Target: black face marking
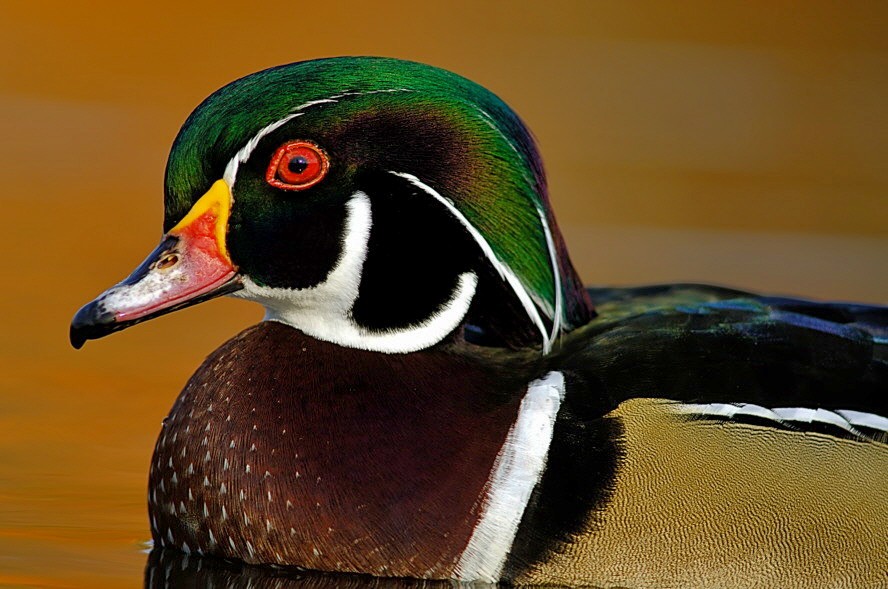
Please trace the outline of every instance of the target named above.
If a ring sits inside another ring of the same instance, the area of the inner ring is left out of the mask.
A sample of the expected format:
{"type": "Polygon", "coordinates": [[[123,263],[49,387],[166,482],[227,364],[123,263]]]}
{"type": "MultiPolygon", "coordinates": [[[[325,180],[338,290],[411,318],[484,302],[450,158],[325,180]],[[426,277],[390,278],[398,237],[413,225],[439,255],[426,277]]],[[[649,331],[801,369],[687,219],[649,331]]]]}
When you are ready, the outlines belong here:
{"type": "Polygon", "coordinates": [[[263,286],[283,288],[308,288],[323,282],[336,265],[342,253],[341,237],[344,230],[347,213],[344,202],[313,203],[272,194],[270,198],[263,195],[276,189],[269,188],[254,191],[242,200],[253,199],[252,206],[234,207],[228,235],[228,245],[233,261],[253,280],[263,286]],[[243,210],[250,210],[249,216],[244,214],[243,210]]]}
{"type": "Polygon", "coordinates": [[[465,320],[472,327],[465,333],[473,343],[486,346],[522,348],[539,345],[539,334],[508,284],[497,274],[474,240],[456,218],[440,203],[404,179],[389,173],[376,173],[362,178],[361,188],[372,196],[373,222],[358,298],[351,314],[358,324],[376,330],[402,328],[422,322],[451,298],[461,273],[472,271],[479,277],[479,285],[465,320]]]}
{"type": "Polygon", "coordinates": [[[375,330],[405,327],[423,322],[452,297],[460,273],[474,270],[478,265],[474,245],[458,223],[440,204],[424,195],[405,192],[405,184],[391,174],[378,174],[366,180],[366,192],[371,195],[373,222],[357,300],[352,311],[353,318],[360,325],[375,330]]]}

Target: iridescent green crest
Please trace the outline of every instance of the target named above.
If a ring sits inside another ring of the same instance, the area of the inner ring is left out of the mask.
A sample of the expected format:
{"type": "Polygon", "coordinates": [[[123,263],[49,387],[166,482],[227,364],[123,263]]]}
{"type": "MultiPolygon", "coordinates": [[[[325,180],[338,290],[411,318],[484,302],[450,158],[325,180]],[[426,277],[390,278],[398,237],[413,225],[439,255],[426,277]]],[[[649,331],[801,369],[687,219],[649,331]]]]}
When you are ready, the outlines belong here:
{"type": "MultiPolygon", "coordinates": [[[[169,158],[166,177],[166,227],[174,225],[213,182],[222,177],[227,163],[259,131],[304,106],[334,98],[348,104],[347,97],[364,97],[352,101],[356,117],[369,108],[400,108],[445,119],[468,163],[461,174],[432,180],[422,177],[421,170],[392,170],[413,175],[450,202],[489,246],[503,276],[517,290],[523,290],[527,305],[534,306],[545,349],[561,332],[586,323],[592,313],[588,297],[572,267],[549,205],[542,166],[532,137],[516,114],[493,93],[462,77],[431,66],[388,58],[352,57],[301,62],[261,71],[232,82],[211,95],[190,115],[176,139],[169,158]]],[[[410,149],[408,136],[403,149],[410,149]]],[[[329,124],[343,124],[340,119],[329,124]]]]}

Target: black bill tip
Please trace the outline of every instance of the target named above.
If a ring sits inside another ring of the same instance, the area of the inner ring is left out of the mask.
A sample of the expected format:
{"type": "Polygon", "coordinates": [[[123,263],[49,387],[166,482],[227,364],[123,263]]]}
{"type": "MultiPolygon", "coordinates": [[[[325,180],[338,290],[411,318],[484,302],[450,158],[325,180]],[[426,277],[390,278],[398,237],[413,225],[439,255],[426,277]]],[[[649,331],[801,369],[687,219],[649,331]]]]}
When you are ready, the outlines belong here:
{"type": "Polygon", "coordinates": [[[72,345],[75,349],[80,349],[88,339],[96,339],[115,331],[116,321],[114,315],[102,309],[98,299],[84,306],[75,314],[70,327],[69,337],[72,345]]]}
{"type": "Polygon", "coordinates": [[[232,279],[211,291],[203,294],[157,310],[145,315],[132,319],[120,320],[102,304],[104,295],[82,307],[75,315],[71,323],[69,335],[72,346],[76,349],[82,348],[86,341],[92,339],[98,339],[140,323],[217,297],[233,293],[244,288],[240,277],[234,275],[232,279]]]}

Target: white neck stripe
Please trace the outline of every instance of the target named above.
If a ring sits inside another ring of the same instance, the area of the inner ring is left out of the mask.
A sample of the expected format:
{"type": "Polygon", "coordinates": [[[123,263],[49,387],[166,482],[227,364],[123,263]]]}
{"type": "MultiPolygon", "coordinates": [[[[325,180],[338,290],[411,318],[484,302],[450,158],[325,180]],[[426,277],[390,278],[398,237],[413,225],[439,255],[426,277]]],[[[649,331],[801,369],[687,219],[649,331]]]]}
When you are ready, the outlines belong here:
{"type": "Polygon", "coordinates": [[[517,417],[497,457],[485,489],[480,517],[454,571],[454,578],[466,582],[478,581],[492,583],[500,581],[503,567],[513,544],[521,520],[534,488],[542,477],[553,436],[555,423],[565,392],[564,374],[554,371],[542,378],[531,382],[521,403],[517,417]]]}
{"type": "Polygon", "coordinates": [[[447,209],[463,226],[467,230],[501,278],[508,283],[521,303],[528,316],[540,332],[542,337],[543,353],[548,353],[551,349],[552,340],[547,332],[537,307],[526,289],[511,269],[498,258],[488,242],[455,206],[450,200],[444,197],[431,187],[420,180],[413,174],[390,171],[394,175],[406,179],[412,184],[444,205],[447,209]]]}

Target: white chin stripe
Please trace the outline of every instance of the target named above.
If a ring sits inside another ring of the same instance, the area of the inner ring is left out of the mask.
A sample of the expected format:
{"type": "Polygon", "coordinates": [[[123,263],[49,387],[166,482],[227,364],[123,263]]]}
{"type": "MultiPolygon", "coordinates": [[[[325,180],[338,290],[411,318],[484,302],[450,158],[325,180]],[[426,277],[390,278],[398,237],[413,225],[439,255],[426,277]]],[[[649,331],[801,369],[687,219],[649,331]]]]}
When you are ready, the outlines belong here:
{"type": "Polygon", "coordinates": [[[745,418],[757,418],[766,422],[771,421],[776,426],[786,426],[804,429],[814,426],[828,426],[860,438],[868,438],[874,433],[880,436],[888,436],[888,418],[876,414],[851,410],[835,410],[795,407],[767,408],[754,404],[736,403],[684,404],[677,403],[671,406],[678,413],[700,416],[702,418],[711,418],[729,420],[741,420],[745,418]]]}
{"type": "Polygon", "coordinates": [[[302,289],[273,288],[258,285],[248,278],[244,278],[244,289],[234,295],[259,302],[266,307],[266,319],[287,324],[311,336],[343,346],[387,353],[408,353],[429,347],[439,342],[459,326],[469,309],[477,287],[477,275],[468,271],[458,276],[457,283],[449,300],[422,322],[404,328],[380,331],[370,330],[357,324],[351,316],[351,311],[358,296],[363,266],[366,259],[372,220],[372,211],[369,197],[364,192],[356,192],[347,203],[347,213],[341,257],[324,282],[313,287],[302,289]]]}
{"type": "Polygon", "coordinates": [[[497,457],[486,486],[480,516],[469,542],[462,554],[454,572],[454,578],[464,582],[480,581],[490,583],[498,582],[532,492],[543,474],[554,431],[554,426],[565,392],[563,373],[552,371],[542,378],[531,382],[521,403],[518,414],[497,457]]]}

